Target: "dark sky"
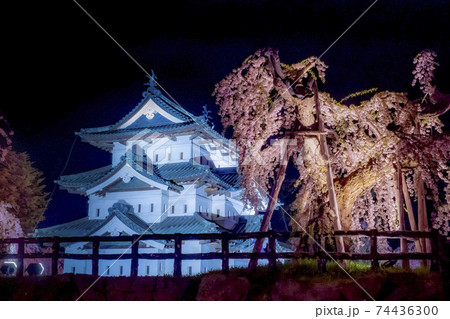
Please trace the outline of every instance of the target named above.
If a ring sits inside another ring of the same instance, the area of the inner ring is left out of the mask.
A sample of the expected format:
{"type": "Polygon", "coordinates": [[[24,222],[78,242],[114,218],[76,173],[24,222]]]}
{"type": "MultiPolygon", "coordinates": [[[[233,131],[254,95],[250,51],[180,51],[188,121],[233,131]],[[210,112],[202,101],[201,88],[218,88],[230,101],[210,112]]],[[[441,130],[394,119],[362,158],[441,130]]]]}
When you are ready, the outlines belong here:
{"type": "MultiPolygon", "coordinates": [[[[280,49],[281,62],[294,63],[312,55],[319,56],[373,1],[360,0],[354,1],[132,1],[93,1],[79,0],[80,4],[147,70],[153,69],[163,87],[193,114],[200,114],[202,105],[207,104],[214,113],[217,109],[211,96],[214,85],[257,49],[268,46],[280,49]]],[[[7,80],[6,98],[0,107],[0,112],[5,114],[15,132],[14,145],[17,150],[28,152],[36,167],[45,173],[48,192],[63,168],[76,131],[84,128],[113,124],[140,102],[146,76],[94,22],[73,1],[65,0],[52,3],[36,1],[29,3],[17,2],[3,12],[3,18],[8,24],[3,41],[3,51],[7,52],[8,58],[4,60],[5,67],[12,66],[14,71],[2,74],[7,80]]],[[[450,93],[448,80],[449,64],[449,6],[448,1],[435,1],[412,0],[406,1],[380,0],[322,58],[329,67],[323,89],[339,99],[353,92],[376,87],[382,90],[414,92],[410,88],[413,57],[423,49],[433,49],[439,56],[438,85],[443,92],[450,93]]],[[[86,198],[57,190],[46,214],[47,218],[40,226],[48,226],[84,216],[87,212],[86,198]]],[[[110,162],[110,155],[77,140],[65,174],[73,173],[106,165],[110,162]]]]}

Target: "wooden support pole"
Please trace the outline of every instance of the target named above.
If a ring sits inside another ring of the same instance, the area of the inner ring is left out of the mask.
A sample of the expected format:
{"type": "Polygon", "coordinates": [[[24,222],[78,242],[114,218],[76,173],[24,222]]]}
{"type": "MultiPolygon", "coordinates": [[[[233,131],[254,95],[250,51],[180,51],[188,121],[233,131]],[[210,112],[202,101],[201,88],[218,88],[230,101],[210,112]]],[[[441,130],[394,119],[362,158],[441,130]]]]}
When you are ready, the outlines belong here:
{"type": "MultiPolygon", "coordinates": [[[[334,224],[334,230],[342,230],[338,205],[336,193],[334,185],[334,179],[331,166],[329,155],[328,145],[326,139],[326,135],[320,135],[318,137],[320,145],[321,153],[326,164],[326,174],[328,193],[329,201],[331,210],[335,213],[334,224]]],[[[314,81],[313,86],[314,95],[318,124],[320,132],[325,132],[324,124],[322,119],[321,110],[318,92],[317,81],[314,81]]],[[[336,239],[337,251],[341,253],[345,251],[344,240],[343,236],[338,236],[336,239]]]]}
{"type": "MultiPolygon", "coordinates": [[[[418,203],[418,231],[428,231],[428,223],[426,205],[424,183],[422,177],[421,172],[416,170],[414,178],[415,180],[417,193],[418,203]]],[[[426,253],[430,253],[430,241],[426,239],[422,238],[420,240],[422,248],[422,252],[426,253]]],[[[420,125],[421,125],[418,119],[415,124],[415,129],[413,134],[420,135],[420,125]]],[[[429,263],[425,260],[423,260],[421,265],[427,267],[429,263]]]]}
{"type": "Polygon", "coordinates": [[[132,253],[130,276],[132,277],[136,277],[138,276],[139,258],[139,235],[136,234],[132,236],[132,253]]]}
{"type": "MultiPolygon", "coordinates": [[[[407,210],[408,218],[410,225],[412,231],[417,231],[417,227],[414,215],[414,212],[409,193],[407,188],[406,179],[404,172],[401,173],[402,182],[402,186],[403,194],[407,210]]],[[[421,242],[419,239],[415,239],[415,244],[416,252],[421,253],[419,252],[423,252],[423,248],[422,247],[421,242]]]]}
{"type": "MultiPolygon", "coordinates": [[[[424,183],[420,172],[416,172],[415,178],[416,182],[417,195],[418,201],[418,231],[428,231],[428,224],[426,204],[425,195],[424,183]]],[[[429,239],[421,238],[421,245],[424,253],[431,253],[430,241],[429,239]]],[[[422,261],[422,266],[428,267],[429,263],[425,260],[422,261]]]]}
{"type": "Polygon", "coordinates": [[[98,236],[93,236],[92,239],[92,275],[94,276],[98,276],[99,272],[99,253],[100,241],[98,236]]]}
{"type": "Polygon", "coordinates": [[[229,275],[229,240],[228,238],[224,238],[221,240],[222,252],[222,273],[227,275],[228,273],[229,275]]]}
{"type": "Polygon", "coordinates": [[[182,239],[181,234],[175,234],[174,259],[174,277],[179,278],[182,276],[182,261],[181,257],[182,251],[182,239]]]}
{"type": "Polygon", "coordinates": [[[319,244],[320,242],[321,247],[317,247],[318,251],[317,250],[318,258],[318,267],[319,273],[326,273],[326,264],[327,260],[326,260],[324,251],[323,251],[322,247],[325,248],[325,244],[326,238],[322,236],[321,235],[318,239],[319,244]]]}
{"type": "MultiPolygon", "coordinates": [[[[282,185],[285,178],[287,166],[288,158],[288,150],[287,146],[288,141],[283,140],[281,145],[282,153],[280,164],[276,178],[275,183],[272,187],[267,208],[260,226],[260,232],[265,232],[269,230],[270,223],[273,213],[276,204],[278,200],[278,196],[282,185]]],[[[264,238],[257,238],[254,245],[253,253],[260,253],[263,246],[264,238]]],[[[258,257],[252,257],[249,262],[248,271],[251,272],[255,270],[257,266],[258,262],[258,257]]]]}
{"type": "Polygon", "coordinates": [[[373,270],[377,270],[379,269],[378,254],[377,234],[378,233],[376,229],[372,230],[371,230],[370,236],[371,246],[371,269],[373,270]]]}
{"type": "MultiPolygon", "coordinates": [[[[398,212],[399,230],[402,231],[406,230],[405,221],[404,202],[404,198],[402,190],[402,174],[400,165],[397,165],[396,170],[396,187],[397,191],[396,196],[396,201],[398,212]]],[[[407,253],[408,251],[407,242],[406,238],[400,238],[400,249],[401,253],[407,253]]],[[[403,258],[402,263],[402,267],[406,269],[410,268],[409,260],[403,258]]]]}
{"type": "Polygon", "coordinates": [[[16,276],[19,277],[23,277],[24,271],[24,246],[25,248],[24,240],[23,238],[19,238],[17,242],[18,247],[17,260],[17,267],[16,276]]]}
{"type": "Polygon", "coordinates": [[[54,237],[53,241],[52,250],[52,264],[51,266],[52,276],[56,276],[58,273],[58,262],[59,256],[60,242],[60,238],[58,237],[54,237]]]}

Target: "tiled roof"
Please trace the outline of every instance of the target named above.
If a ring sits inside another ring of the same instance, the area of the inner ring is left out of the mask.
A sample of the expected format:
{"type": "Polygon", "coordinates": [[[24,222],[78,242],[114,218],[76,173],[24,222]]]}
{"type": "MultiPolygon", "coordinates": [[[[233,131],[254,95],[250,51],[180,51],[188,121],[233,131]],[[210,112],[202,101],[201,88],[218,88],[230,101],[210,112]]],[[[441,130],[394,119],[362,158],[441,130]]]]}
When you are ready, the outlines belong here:
{"type": "MultiPolygon", "coordinates": [[[[75,237],[90,236],[111,221],[115,217],[119,218],[124,224],[138,234],[176,234],[174,233],[187,234],[218,233],[225,231],[216,224],[208,221],[197,214],[186,216],[170,216],[164,219],[162,222],[151,225],[150,230],[148,224],[134,214],[114,212],[104,219],[90,219],[86,217],[67,223],[46,228],[36,229],[33,235],[36,237],[75,237]]],[[[241,227],[235,231],[240,233],[245,232],[255,232],[259,230],[261,220],[261,216],[253,215],[251,216],[241,216],[240,219],[246,221],[245,227],[241,227]]]]}
{"type": "Polygon", "coordinates": [[[159,125],[143,128],[132,128],[116,129],[112,129],[108,126],[105,130],[99,128],[89,129],[81,129],[79,133],[75,133],[85,139],[87,138],[91,139],[92,138],[118,137],[123,136],[133,136],[137,134],[142,134],[142,135],[161,132],[162,133],[170,131],[175,131],[194,127],[199,125],[191,120],[187,122],[177,123],[173,124],[159,125]]]}
{"type": "Polygon", "coordinates": [[[259,232],[263,216],[261,215],[243,215],[245,216],[240,216],[241,219],[245,219],[246,221],[245,227],[241,230],[239,231],[240,233],[259,232]]]}
{"type": "Polygon", "coordinates": [[[59,180],[55,181],[59,185],[67,187],[85,187],[90,184],[104,177],[109,174],[112,170],[112,164],[107,166],[103,167],[97,169],[76,174],[68,175],[61,176],[59,180]]]}
{"type": "Polygon", "coordinates": [[[160,107],[170,114],[184,121],[189,120],[195,118],[195,116],[186,110],[169,99],[164,95],[162,93],[157,87],[149,87],[147,91],[143,93],[144,97],[140,104],[135,108],[138,109],[144,102],[145,104],[146,99],[150,98],[160,107]]]}
{"type": "Polygon", "coordinates": [[[174,131],[197,126],[203,131],[209,134],[212,138],[220,139],[229,142],[226,138],[220,134],[207,124],[201,116],[197,117],[172,101],[167,97],[155,86],[150,86],[143,94],[144,98],[140,101],[136,107],[115,124],[101,127],[91,128],[86,128],[82,129],[76,134],[85,139],[100,138],[104,138],[142,134],[147,134],[155,132],[163,132],[174,131]],[[161,108],[168,113],[184,122],[181,123],[141,127],[134,127],[119,129],[120,126],[127,121],[141,109],[150,98],[161,108]]]}
{"type": "Polygon", "coordinates": [[[154,181],[168,186],[172,189],[179,191],[183,190],[183,187],[175,183],[156,174],[151,174],[146,171],[138,164],[129,157],[125,157],[120,164],[113,168],[111,165],[94,170],[77,174],[61,176],[60,179],[55,181],[56,183],[65,188],[77,189],[79,191],[84,191],[105,180],[117,172],[127,163],[141,175],[154,181]]]}
{"type": "Polygon", "coordinates": [[[197,117],[192,114],[172,101],[162,94],[162,93],[157,86],[150,86],[147,90],[143,92],[143,99],[127,114],[119,121],[112,125],[100,127],[82,129],[80,133],[98,133],[112,131],[116,130],[117,128],[128,120],[140,110],[150,99],[154,101],[159,107],[171,115],[175,117],[184,122],[193,122],[197,121],[197,117]]]}
{"type": "Polygon", "coordinates": [[[62,237],[78,237],[87,236],[91,234],[93,230],[97,229],[104,224],[105,220],[101,219],[90,220],[87,216],[83,218],[79,219],[66,223],[50,227],[44,228],[36,229],[34,235],[36,237],[53,237],[57,236],[62,237]]]}
{"type": "Polygon", "coordinates": [[[160,165],[156,165],[154,168],[155,173],[167,180],[171,180],[177,183],[194,179],[200,178],[219,185],[229,190],[233,190],[236,187],[237,173],[219,174],[212,171],[208,166],[195,163],[192,160],[188,162],[171,163],[160,165]]]}
{"type": "Polygon", "coordinates": [[[239,188],[240,184],[240,176],[236,170],[235,170],[232,172],[223,173],[219,172],[214,172],[219,178],[228,184],[234,187],[235,188],[239,188]]]}
{"type": "MultiPolygon", "coordinates": [[[[133,214],[127,213],[115,212],[111,214],[109,218],[112,219],[115,215],[120,220],[128,227],[133,230],[138,234],[148,233],[149,228],[147,224],[141,219],[137,216],[133,214]]],[[[106,221],[105,220],[105,225],[108,221],[110,220],[106,221]]]]}
{"type": "Polygon", "coordinates": [[[63,237],[82,237],[91,235],[109,222],[115,217],[122,221],[125,225],[139,234],[145,233],[148,229],[148,225],[136,215],[128,213],[114,212],[104,219],[90,219],[86,217],[62,224],[46,228],[35,229],[34,237],[52,237],[56,236],[63,237]]]}
{"type": "Polygon", "coordinates": [[[154,224],[151,228],[151,232],[157,234],[173,234],[177,233],[184,234],[190,234],[213,233],[220,233],[219,228],[216,224],[207,221],[195,213],[193,216],[170,216],[164,219],[162,222],[154,224]]]}
{"type": "Polygon", "coordinates": [[[169,180],[178,181],[191,180],[191,179],[200,177],[208,173],[209,167],[202,165],[198,165],[191,162],[193,161],[188,162],[168,163],[154,166],[154,172],[164,178],[169,180]]]}

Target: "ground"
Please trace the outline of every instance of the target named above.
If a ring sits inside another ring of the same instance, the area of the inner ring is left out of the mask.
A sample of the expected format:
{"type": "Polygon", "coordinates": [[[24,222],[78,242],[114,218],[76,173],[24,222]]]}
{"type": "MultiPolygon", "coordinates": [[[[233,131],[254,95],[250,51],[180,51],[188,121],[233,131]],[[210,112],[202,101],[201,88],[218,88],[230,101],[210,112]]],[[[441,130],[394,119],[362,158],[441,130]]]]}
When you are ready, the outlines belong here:
{"type": "Polygon", "coordinates": [[[93,276],[68,274],[50,277],[0,278],[0,300],[78,300],[149,300],[306,300],[337,300],[341,301],[350,300],[389,300],[449,300],[450,293],[445,274],[433,273],[421,268],[411,271],[405,271],[400,268],[388,268],[375,272],[371,271],[369,266],[359,263],[349,263],[345,269],[367,292],[365,292],[336,265],[332,263],[327,264],[327,273],[321,275],[317,269],[317,263],[313,260],[303,260],[278,265],[277,273],[269,276],[266,267],[260,267],[249,276],[244,269],[232,269],[229,275],[222,275],[219,271],[202,275],[177,279],[172,277],[103,277],[84,294],[82,293],[96,280],[93,276]]]}

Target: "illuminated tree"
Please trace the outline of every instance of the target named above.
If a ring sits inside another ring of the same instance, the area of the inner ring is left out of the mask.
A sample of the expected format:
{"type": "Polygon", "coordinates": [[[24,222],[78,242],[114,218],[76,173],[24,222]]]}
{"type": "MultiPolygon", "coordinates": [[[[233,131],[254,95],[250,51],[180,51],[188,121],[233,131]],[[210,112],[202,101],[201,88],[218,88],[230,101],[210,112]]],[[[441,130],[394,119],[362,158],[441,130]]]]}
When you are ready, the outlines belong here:
{"type": "Polygon", "coordinates": [[[25,233],[32,232],[40,221],[43,220],[43,216],[47,201],[47,195],[44,191],[44,186],[42,183],[44,179],[41,172],[33,167],[26,153],[21,153],[11,150],[6,153],[5,158],[0,169],[0,201],[6,203],[11,207],[7,210],[19,219],[22,228],[25,233]]]}
{"type": "MultiPolygon", "coordinates": [[[[404,205],[406,208],[412,229],[427,230],[429,216],[433,216],[432,225],[444,232],[448,231],[448,200],[450,195],[448,165],[450,158],[450,137],[442,132],[442,124],[438,117],[449,109],[449,97],[438,91],[433,85],[435,62],[433,53],[425,50],[415,58],[414,84],[419,83],[424,95],[419,101],[410,101],[405,93],[380,92],[358,105],[345,105],[338,102],[327,94],[317,90],[317,79],[324,80],[326,66],[318,58],[312,57],[293,65],[280,64],[277,51],[265,49],[258,51],[217,85],[214,92],[224,127],[232,127],[240,157],[239,162],[245,201],[255,207],[261,204],[261,195],[270,192],[270,199],[260,230],[266,232],[285,175],[287,162],[290,158],[301,174],[295,186],[299,189],[292,205],[296,220],[305,228],[317,232],[328,232],[339,229],[377,228],[387,230],[404,229],[404,205]],[[411,197],[418,199],[418,219],[417,226],[413,215],[411,197]],[[428,195],[435,207],[431,215],[427,215],[425,199],[428,195]]],[[[426,250],[426,242],[417,243],[417,250],[426,250]]],[[[343,251],[342,242],[337,241],[339,251],[343,251]]],[[[256,242],[255,252],[260,250],[261,243],[256,242]]],[[[373,89],[361,93],[373,93],[373,89]]]]}
{"type": "Polygon", "coordinates": [[[13,133],[10,129],[8,123],[3,116],[0,115],[0,165],[2,164],[8,151],[11,150],[11,137],[13,133]]]}
{"type": "Polygon", "coordinates": [[[23,231],[21,227],[19,219],[14,215],[7,210],[12,207],[2,202],[0,204],[0,239],[11,238],[15,238],[24,237],[23,231]]]}
{"type": "MultiPolygon", "coordinates": [[[[328,200],[321,201],[330,205],[321,205],[332,211],[334,216],[332,220],[336,229],[340,229],[339,215],[333,183],[333,178],[328,159],[328,152],[323,123],[320,116],[320,106],[318,102],[317,79],[325,80],[326,65],[316,57],[311,57],[299,63],[289,66],[280,63],[277,51],[268,48],[259,51],[245,60],[240,68],[236,69],[216,86],[214,93],[217,102],[220,106],[220,114],[225,128],[233,126],[233,132],[239,153],[239,165],[245,201],[255,207],[260,207],[261,195],[271,190],[269,200],[260,231],[267,231],[286,172],[286,167],[290,158],[299,159],[304,147],[325,169],[325,182],[327,186],[328,200]]],[[[262,247],[262,240],[257,240],[254,247],[254,252],[259,252],[262,247]]],[[[252,259],[249,266],[250,270],[256,266],[256,260],[252,259]]]]}

